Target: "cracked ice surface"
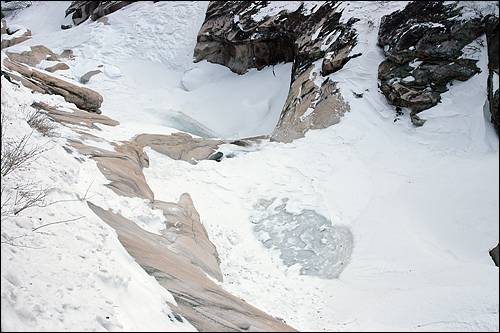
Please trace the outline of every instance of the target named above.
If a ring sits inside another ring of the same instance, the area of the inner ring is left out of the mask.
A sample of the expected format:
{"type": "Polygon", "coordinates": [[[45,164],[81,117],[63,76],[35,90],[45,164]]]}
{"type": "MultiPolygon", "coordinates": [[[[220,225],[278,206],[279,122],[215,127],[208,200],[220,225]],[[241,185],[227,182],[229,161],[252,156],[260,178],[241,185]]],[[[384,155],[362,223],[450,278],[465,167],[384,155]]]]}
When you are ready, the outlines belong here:
{"type": "Polygon", "coordinates": [[[312,275],[324,278],[337,278],[348,263],[352,252],[353,244],[353,237],[349,228],[341,225],[334,225],[330,220],[313,210],[305,209],[298,214],[291,213],[286,210],[287,197],[280,201],[274,198],[269,200],[261,199],[254,205],[255,211],[251,218],[257,237],[266,248],[279,250],[281,259],[286,266],[300,265],[300,273],[306,275],[312,275]]]}

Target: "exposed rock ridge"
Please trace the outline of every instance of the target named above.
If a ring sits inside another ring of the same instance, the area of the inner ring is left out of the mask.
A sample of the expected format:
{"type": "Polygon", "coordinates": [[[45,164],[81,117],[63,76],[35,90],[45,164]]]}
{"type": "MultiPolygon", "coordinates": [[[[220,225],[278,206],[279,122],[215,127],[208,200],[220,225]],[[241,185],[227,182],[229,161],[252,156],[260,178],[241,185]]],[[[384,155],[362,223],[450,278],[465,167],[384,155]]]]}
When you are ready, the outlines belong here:
{"type": "Polygon", "coordinates": [[[406,107],[410,109],[412,121],[417,126],[423,125],[424,121],[417,114],[422,111],[430,108],[440,102],[441,94],[448,90],[448,85],[454,80],[465,81],[481,71],[476,64],[478,60],[466,51],[466,47],[477,47],[470,44],[485,33],[487,18],[478,13],[472,16],[466,16],[458,2],[448,3],[441,1],[412,1],[404,9],[382,17],[378,37],[378,45],[383,48],[386,59],[379,65],[378,76],[380,80],[380,87],[390,104],[399,107],[406,107]]]}
{"type": "Polygon", "coordinates": [[[350,59],[360,54],[350,54],[356,44],[357,34],[353,26],[357,19],[351,19],[346,22],[341,21],[342,14],[341,1],[315,2],[302,2],[296,8],[292,2],[280,11],[279,4],[267,1],[251,1],[247,2],[233,1],[224,2],[212,1],[209,5],[204,23],[199,32],[194,53],[195,61],[205,60],[226,66],[238,74],[242,74],[253,68],[261,69],[266,66],[284,62],[293,62],[291,88],[279,121],[270,140],[289,142],[304,135],[307,130],[314,128],[324,128],[336,123],[349,108],[330,78],[323,78],[341,69],[350,59]]]}
{"type": "Polygon", "coordinates": [[[114,12],[134,2],[135,1],[73,1],[65,12],[66,16],[72,14],[72,19],[74,24],[78,25],[90,18],[91,20],[95,21],[104,16],[114,12]]]}

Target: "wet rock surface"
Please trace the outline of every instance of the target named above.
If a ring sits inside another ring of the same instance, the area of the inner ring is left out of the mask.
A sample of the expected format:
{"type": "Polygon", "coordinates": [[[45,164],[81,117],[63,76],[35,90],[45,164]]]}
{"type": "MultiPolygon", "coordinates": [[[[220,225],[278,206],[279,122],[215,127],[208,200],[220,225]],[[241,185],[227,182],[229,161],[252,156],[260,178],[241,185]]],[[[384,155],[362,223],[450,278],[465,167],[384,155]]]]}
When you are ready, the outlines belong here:
{"type": "Polygon", "coordinates": [[[462,8],[456,3],[447,4],[441,1],[412,1],[403,9],[383,17],[381,21],[378,37],[378,45],[383,48],[386,59],[379,65],[378,76],[380,80],[380,89],[390,103],[397,107],[406,107],[410,109],[412,120],[415,125],[421,125],[425,122],[417,114],[439,103],[443,92],[448,91],[448,84],[454,80],[466,81],[481,70],[476,66],[477,60],[467,54],[463,49],[485,33],[485,23],[488,19],[478,14],[474,17],[464,17],[462,8]]]}
{"type": "Polygon", "coordinates": [[[351,19],[345,23],[341,21],[342,12],[339,8],[342,2],[304,2],[295,8],[281,9],[279,3],[261,1],[241,2],[237,1],[219,2],[214,1],[209,4],[204,23],[199,32],[194,53],[195,61],[205,60],[226,66],[238,74],[246,73],[250,68],[261,68],[283,62],[293,62],[292,79],[291,88],[278,124],[271,138],[276,141],[289,142],[304,135],[307,130],[314,128],[324,128],[336,123],[348,108],[339,93],[334,87],[334,82],[319,84],[314,83],[314,78],[303,74],[307,72],[323,76],[333,74],[340,69],[351,59],[360,54],[350,54],[356,43],[357,34],[353,26],[357,19],[351,19]],[[325,100],[336,101],[322,105],[329,107],[318,111],[313,107],[325,100]],[[312,116],[304,115],[311,106],[312,116]],[[313,64],[320,61],[318,68],[313,64]],[[302,84],[308,87],[301,89],[302,84]],[[333,114],[326,115],[327,111],[333,114]]]}

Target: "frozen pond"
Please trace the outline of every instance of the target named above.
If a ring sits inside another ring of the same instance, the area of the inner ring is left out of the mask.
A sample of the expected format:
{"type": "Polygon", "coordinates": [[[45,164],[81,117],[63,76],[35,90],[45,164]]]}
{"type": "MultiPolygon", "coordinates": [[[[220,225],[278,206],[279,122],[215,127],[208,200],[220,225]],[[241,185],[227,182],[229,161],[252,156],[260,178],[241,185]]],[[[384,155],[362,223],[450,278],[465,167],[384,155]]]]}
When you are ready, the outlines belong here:
{"type": "Polygon", "coordinates": [[[337,278],[349,262],[353,246],[353,237],[349,228],[341,225],[334,225],[330,220],[313,210],[306,209],[297,214],[286,211],[286,198],[279,200],[274,198],[269,200],[261,199],[254,205],[255,211],[251,218],[257,236],[266,248],[279,250],[281,259],[286,266],[300,265],[300,273],[306,275],[312,275],[324,278],[337,278]]]}

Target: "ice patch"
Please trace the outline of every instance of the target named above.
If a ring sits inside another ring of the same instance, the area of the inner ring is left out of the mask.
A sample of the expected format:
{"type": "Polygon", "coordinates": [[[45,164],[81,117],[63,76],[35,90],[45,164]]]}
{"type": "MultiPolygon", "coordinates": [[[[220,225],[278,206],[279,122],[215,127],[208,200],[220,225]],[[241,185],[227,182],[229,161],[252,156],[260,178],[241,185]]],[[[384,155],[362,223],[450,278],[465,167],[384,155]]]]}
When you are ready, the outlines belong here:
{"type": "Polygon", "coordinates": [[[288,199],[284,198],[280,201],[275,198],[269,200],[261,199],[254,205],[255,213],[250,217],[258,238],[266,248],[279,250],[281,259],[285,265],[289,267],[298,264],[300,268],[300,273],[304,275],[311,275],[323,278],[337,278],[349,262],[353,246],[353,237],[349,228],[339,225],[335,225],[325,217],[310,209],[304,209],[297,214],[286,211],[286,203],[288,199]]]}

